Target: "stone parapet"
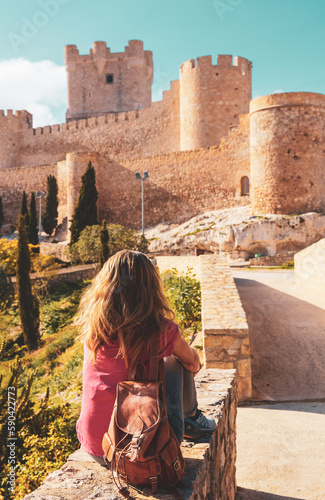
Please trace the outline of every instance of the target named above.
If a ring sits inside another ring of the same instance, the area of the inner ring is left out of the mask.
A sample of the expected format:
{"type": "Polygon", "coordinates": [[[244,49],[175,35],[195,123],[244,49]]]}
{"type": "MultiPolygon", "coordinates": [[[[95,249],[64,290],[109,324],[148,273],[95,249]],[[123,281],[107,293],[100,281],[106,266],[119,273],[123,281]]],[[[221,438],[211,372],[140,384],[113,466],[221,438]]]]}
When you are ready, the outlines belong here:
{"type": "Polygon", "coordinates": [[[296,252],[292,251],[287,251],[289,252],[284,252],[273,255],[274,256],[268,255],[264,255],[256,254],[256,257],[249,259],[249,265],[254,266],[281,266],[284,264],[294,261],[294,257],[296,252]]]}
{"type": "MultiPolygon", "coordinates": [[[[236,492],[235,462],[236,458],[236,425],[237,403],[237,383],[234,370],[227,370],[210,369],[201,371],[196,378],[196,384],[200,408],[214,417],[217,422],[217,429],[212,436],[196,442],[186,441],[181,445],[186,464],[185,474],[180,484],[177,488],[185,500],[199,500],[203,499],[234,500],[236,492]]],[[[87,454],[81,450],[77,450],[59,470],[51,473],[40,487],[32,493],[24,497],[24,500],[66,500],[103,499],[118,500],[119,498],[110,474],[107,470],[91,460],[87,454]]],[[[142,491],[132,490],[132,499],[171,499],[172,495],[168,490],[160,489],[153,495],[146,489],[142,491]]]]}
{"type": "MultiPolygon", "coordinates": [[[[89,265],[72,266],[74,267],[60,269],[41,273],[33,273],[29,276],[32,283],[39,281],[47,280],[51,286],[57,286],[69,282],[74,282],[93,279],[97,273],[97,264],[87,264],[89,265]]],[[[16,291],[16,277],[12,277],[11,279],[16,291]]]]}
{"type": "Polygon", "coordinates": [[[205,368],[236,369],[238,376],[238,396],[240,401],[250,399],[252,394],[251,379],[251,362],[247,320],[229,266],[224,258],[214,255],[200,255],[200,271],[202,306],[202,322],[205,368]]]}
{"type": "Polygon", "coordinates": [[[194,273],[201,284],[202,310],[203,348],[205,368],[236,369],[238,378],[238,395],[240,401],[250,399],[252,394],[251,379],[251,368],[250,349],[247,320],[240,299],[230,268],[226,260],[218,255],[187,256],[157,256],[154,261],[161,272],[174,268],[181,272],[185,272],[188,267],[192,268],[194,273]]]}
{"type": "Polygon", "coordinates": [[[189,268],[193,270],[193,274],[196,275],[198,279],[200,279],[199,260],[197,256],[155,256],[155,262],[159,269],[160,273],[176,268],[178,272],[186,272],[189,268]]]}
{"type": "Polygon", "coordinates": [[[295,265],[296,283],[300,285],[310,287],[324,291],[325,287],[325,238],[299,252],[294,256],[295,265]]]}

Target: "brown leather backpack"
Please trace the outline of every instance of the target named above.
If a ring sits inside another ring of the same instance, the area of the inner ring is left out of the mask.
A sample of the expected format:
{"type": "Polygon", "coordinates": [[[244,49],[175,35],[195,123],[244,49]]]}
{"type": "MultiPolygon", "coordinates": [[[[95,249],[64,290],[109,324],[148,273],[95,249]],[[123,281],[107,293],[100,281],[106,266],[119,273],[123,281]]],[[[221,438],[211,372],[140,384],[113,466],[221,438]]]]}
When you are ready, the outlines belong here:
{"type": "Polygon", "coordinates": [[[128,488],[121,485],[121,479],[126,485],[139,486],[151,485],[153,493],[159,484],[168,488],[178,483],[184,474],[185,464],[179,444],[175,435],[169,424],[167,416],[163,360],[158,361],[158,340],[152,344],[150,356],[149,380],[136,380],[136,369],[129,373],[129,380],[118,383],[115,404],[108,430],[104,435],[102,443],[104,454],[104,458],[110,467],[114,481],[120,492],[124,497],[129,498],[128,488]]]}

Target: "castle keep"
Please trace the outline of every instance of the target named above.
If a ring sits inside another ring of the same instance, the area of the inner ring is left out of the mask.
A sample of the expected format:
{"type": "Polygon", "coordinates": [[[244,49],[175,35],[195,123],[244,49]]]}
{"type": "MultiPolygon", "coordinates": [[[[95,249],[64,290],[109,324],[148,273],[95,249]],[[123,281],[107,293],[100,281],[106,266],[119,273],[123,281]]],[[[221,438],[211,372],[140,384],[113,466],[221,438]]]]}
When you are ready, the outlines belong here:
{"type": "Polygon", "coordinates": [[[141,224],[140,185],[134,178],[134,172],[149,170],[150,182],[146,184],[145,197],[146,226],[168,221],[182,221],[204,211],[251,204],[255,214],[276,213],[290,214],[311,211],[325,212],[325,95],[304,92],[278,94],[251,99],[251,62],[241,57],[219,55],[215,63],[210,55],[181,64],[179,80],[173,81],[160,102],[151,102],[151,88],[153,73],[152,52],[143,49],[142,41],[130,41],[124,52],[111,53],[105,42],[95,42],[89,55],[80,55],[75,45],[65,47],[65,61],[68,78],[68,105],[65,123],[33,129],[31,114],[26,111],[0,111],[0,193],[2,197],[6,223],[16,223],[22,190],[31,191],[45,190],[47,175],[57,176],[59,187],[59,222],[67,229],[79,191],[81,177],[90,159],[96,170],[99,195],[99,217],[139,229],[141,224]]]}

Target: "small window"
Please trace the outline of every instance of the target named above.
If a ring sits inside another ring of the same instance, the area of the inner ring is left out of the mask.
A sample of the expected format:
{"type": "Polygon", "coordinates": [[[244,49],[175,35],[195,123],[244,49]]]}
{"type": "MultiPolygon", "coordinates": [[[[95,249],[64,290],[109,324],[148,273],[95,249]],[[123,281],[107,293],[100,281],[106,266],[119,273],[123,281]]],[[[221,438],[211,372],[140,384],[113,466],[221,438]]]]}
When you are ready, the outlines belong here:
{"type": "Polygon", "coordinates": [[[247,176],[243,176],[241,179],[241,196],[248,196],[249,194],[249,178],[247,176]]]}
{"type": "Polygon", "coordinates": [[[112,74],[107,74],[106,77],[106,83],[108,84],[112,84],[114,81],[114,75],[112,74]]]}

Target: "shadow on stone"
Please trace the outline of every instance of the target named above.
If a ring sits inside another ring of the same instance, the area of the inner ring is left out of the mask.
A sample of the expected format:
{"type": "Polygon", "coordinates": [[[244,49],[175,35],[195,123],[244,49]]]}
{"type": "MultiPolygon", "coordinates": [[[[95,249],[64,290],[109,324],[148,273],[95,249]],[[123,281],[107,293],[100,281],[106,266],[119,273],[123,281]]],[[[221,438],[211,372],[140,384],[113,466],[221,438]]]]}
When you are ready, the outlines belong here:
{"type": "Polygon", "coordinates": [[[300,500],[296,497],[280,496],[275,494],[264,492],[257,491],[249,489],[239,487],[238,486],[236,495],[235,500],[300,500]]]}
{"type": "Polygon", "coordinates": [[[262,400],[267,403],[274,401],[321,400],[325,393],[325,339],[324,334],[325,310],[300,299],[254,280],[253,276],[252,279],[244,279],[234,278],[247,317],[252,361],[252,375],[253,399],[262,400]]]}

